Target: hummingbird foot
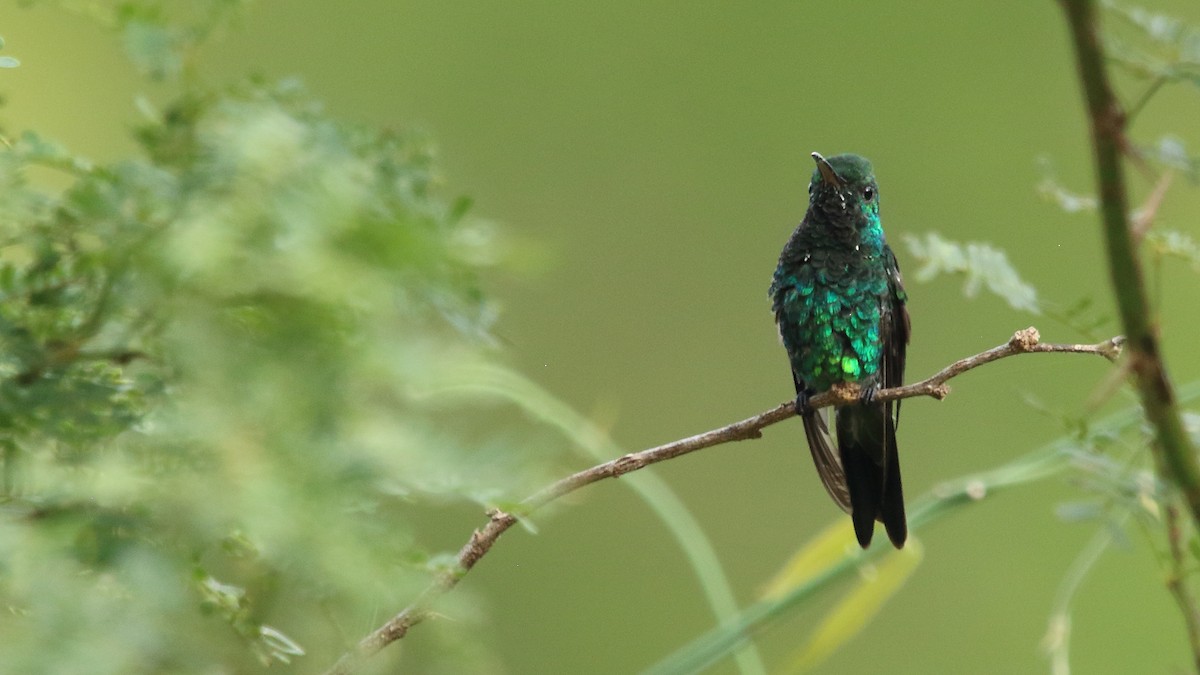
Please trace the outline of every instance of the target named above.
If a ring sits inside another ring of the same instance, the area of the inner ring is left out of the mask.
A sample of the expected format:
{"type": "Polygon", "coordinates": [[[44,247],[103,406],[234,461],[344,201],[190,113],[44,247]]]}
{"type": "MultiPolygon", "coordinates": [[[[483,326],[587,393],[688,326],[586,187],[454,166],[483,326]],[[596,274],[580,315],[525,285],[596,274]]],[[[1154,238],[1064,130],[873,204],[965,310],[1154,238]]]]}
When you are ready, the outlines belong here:
{"type": "Polygon", "coordinates": [[[798,393],[795,402],[795,408],[797,416],[805,416],[810,415],[816,411],[808,402],[812,394],[806,390],[798,393]]]}
{"type": "Polygon", "coordinates": [[[859,400],[862,405],[866,406],[872,403],[879,388],[875,385],[870,385],[862,388],[859,394],[859,400]]]}

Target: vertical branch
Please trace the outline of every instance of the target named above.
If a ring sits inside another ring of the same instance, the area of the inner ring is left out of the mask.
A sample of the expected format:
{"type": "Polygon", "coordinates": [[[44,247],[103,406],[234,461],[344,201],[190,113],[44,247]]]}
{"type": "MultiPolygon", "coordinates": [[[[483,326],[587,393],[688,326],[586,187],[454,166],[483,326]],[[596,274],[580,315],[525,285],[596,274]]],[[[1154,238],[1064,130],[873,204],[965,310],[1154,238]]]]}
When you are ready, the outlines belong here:
{"type": "Polygon", "coordinates": [[[1106,71],[1094,0],[1060,0],[1070,27],[1091,128],[1101,212],[1110,273],[1127,342],[1129,362],[1146,416],[1156,435],[1154,451],[1168,481],[1180,490],[1195,522],[1200,525],[1200,464],[1183,426],[1159,348],[1156,324],[1151,319],[1145,285],[1129,221],[1129,212],[1121,155],[1126,146],[1125,134],[1126,116],[1115,96],[1106,71]]]}

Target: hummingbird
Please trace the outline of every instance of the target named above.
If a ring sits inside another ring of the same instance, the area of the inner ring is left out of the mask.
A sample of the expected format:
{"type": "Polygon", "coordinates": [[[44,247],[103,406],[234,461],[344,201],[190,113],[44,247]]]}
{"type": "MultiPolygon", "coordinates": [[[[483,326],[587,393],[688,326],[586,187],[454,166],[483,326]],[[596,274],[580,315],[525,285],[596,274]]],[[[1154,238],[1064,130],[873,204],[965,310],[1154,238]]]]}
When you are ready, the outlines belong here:
{"type": "Polygon", "coordinates": [[[796,413],[802,418],[809,449],[824,487],[836,503],[851,516],[857,540],[864,549],[870,545],[876,520],[882,522],[893,545],[901,549],[907,537],[907,529],[896,440],[900,401],[874,401],[876,391],[902,384],[910,325],[902,279],[895,255],[886,242],[880,220],[878,187],[870,161],[849,153],[825,158],[814,152],[815,168],[810,183],[806,215],[785,244],[774,273],[769,293],[781,340],[788,356],[796,392],[796,413]],[[837,441],[835,452],[824,414],[807,404],[810,397],[848,382],[860,386],[857,402],[835,408],[834,425],[837,441]]]}

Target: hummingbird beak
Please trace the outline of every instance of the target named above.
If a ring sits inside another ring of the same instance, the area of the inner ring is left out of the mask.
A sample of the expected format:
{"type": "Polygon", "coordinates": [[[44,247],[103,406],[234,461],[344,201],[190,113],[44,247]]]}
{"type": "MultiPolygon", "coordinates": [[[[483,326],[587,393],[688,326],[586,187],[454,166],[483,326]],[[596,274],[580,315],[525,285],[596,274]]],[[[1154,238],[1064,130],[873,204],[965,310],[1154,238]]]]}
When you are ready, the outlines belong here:
{"type": "Polygon", "coordinates": [[[832,187],[837,188],[844,186],[845,182],[836,172],[823,156],[816,152],[812,152],[812,156],[816,163],[824,183],[832,187]]]}

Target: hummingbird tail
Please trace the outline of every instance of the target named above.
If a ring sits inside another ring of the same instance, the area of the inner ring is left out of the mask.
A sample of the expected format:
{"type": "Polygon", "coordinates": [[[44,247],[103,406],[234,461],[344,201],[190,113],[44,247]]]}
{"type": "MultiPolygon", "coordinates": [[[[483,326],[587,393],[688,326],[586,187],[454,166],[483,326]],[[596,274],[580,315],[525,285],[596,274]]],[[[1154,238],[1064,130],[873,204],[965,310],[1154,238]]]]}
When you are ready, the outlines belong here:
{"type": "Polygon", "coordinates": [[[907,526],[901,478],[901,471],[895,435],[895,425],[893,417],[885,414],[886,424],[886,458],[884,468],[884,479],[883,498],[880,504],[879,517],[884,525],[890,540],[896,548],[902,548],[907,538],[907,526]]]}
{"type": "Polygon", "coordinates": [[[807,442],[815,467],[823,485],[834,502],[845,512],[851,513],[851,500],[846,483],[846,478],[837,454],[832,444],[822,411],[815,410],[802,414],[802,418],[807,442]]]}
{"type": "Polygon", "coordinates": [[[885,403],[859,404],[837,409],[836,419],[839,453],[850,497],[852,518],[857,540],[863,548],[868,547],[872,538],[876,520],[882,522],[894,546],[901,549],[907,536],[900,469],[896,445],[894,421],[885,403]]]}

